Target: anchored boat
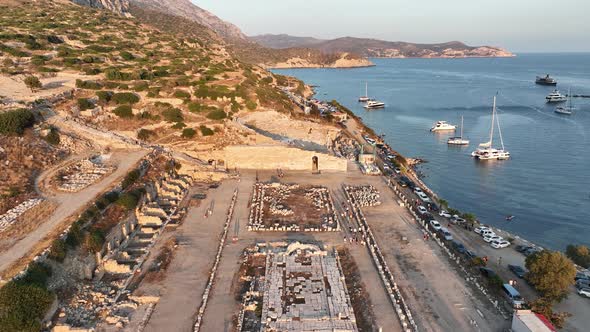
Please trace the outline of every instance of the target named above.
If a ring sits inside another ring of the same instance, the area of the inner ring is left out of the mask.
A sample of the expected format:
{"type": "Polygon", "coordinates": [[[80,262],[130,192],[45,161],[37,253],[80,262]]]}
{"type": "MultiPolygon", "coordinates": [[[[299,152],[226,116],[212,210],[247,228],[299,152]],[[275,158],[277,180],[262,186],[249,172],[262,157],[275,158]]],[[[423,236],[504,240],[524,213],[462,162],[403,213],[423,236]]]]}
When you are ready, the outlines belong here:
{"type": "Polygon", "coordinates": [[[572,106],[571,99],[571,92],[568,88],[568,93],[567,97],[568,97],[566,106],[559,106],[555,109],[555,113],[561,114],[564,115],[572,115],[573,113],[574,107],[572,106]]]}
{"type": "Polygon", "coordinates": [[[431,132],[442,131],[450,131],[450,130],[454,131],[456,128],[456,126],[450,124],[445,121],[437,121],[430,130],[431,132]]]}
{"type": "Polygon", "coordinates": [[[369,100],[364,107],[364,108],[369,109],[378,109],[383,108],[385,107],[385,103],[379,101],[373,100],[369,100]]]}
{"type": "Polygon", "coordinates": [[[470,141],[466,139],[463,138],[463,115],[461,118],[461,127],[460,136],[456,137],[453,137],[449,138],[447,143],[450,145],[469,145],[470,141]]]}
{"type": "Polygon", "coordinates": [[[559,102],[563,102],[567,100],[567,98],[566,96],[562,94],[556,89],[547,96],[546,95],[546,100],[548,103],[559,102]]]}
{"type": "Polygon", "coordinates": [[[548,73],[545,77],[541,77],[537,76],[535,82],[536,84],[543,85],[550,85],[554,86],[557,85],[557,81],[555,79],[550,77],[548,73]]]}
{"type": "Polygon", "coordinates": [[[506,160],[510,158],[510,153],[505,150],[499,120],[499,118],[496,113],[496,96],[494,96],[493,103],[492,116],[490,133],[490,137],[489,141],[484,143],[480,144],[477,150],[472,152],[472,157],[473,157],[479,160],[506,160]],[[497,123],[499,135],[501,143],[501,149],[493,148],[493,144],[494,128],[496,123],[497,123]]]}

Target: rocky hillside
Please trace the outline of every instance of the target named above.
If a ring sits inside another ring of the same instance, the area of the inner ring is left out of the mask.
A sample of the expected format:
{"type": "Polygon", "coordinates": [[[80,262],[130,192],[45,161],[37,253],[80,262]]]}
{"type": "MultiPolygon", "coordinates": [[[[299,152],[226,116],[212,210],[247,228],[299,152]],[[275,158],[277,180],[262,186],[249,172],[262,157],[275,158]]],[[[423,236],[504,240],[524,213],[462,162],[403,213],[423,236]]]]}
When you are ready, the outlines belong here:
{"type": "Polygon", "coordinates": [[[437,58],[474,57],[501,57],[514,56],[510,52],[501,48],[488,46],[469,46],[461,42],[456,41],[436,44],[419,44],[403,42],[392,42],[374,39],[357,38],[347,37],[324,41],[308,37],[296,37],[285,35],[264,35],[251,38],[266,47],[280,49],[285,48],[284,45],[290,45],[287,47],[306,47],[319,50],[326,53],[332,53],[343,52],[357,54],[368,57],[403,58],[408,57],[437,58]]]}
{"type": "Polygon", "coordinates": [[[196,22],[214,31],[224,38],[231,40],[235,39],[240,40],[244,40],[247,38],[238,27],[228,22],[222,20],[213,14],[195,5],[189,0],[131,0],[131,2],[148,9],[153,9],[169,15],[179,16],[196,22]]]}
{"type": "Polygon", "coordinates": [[[102,9],[107,9],[115,13],[122,15],[128,15],[129,9],[129,0],[72,0],[74,3],[85,6],[102,9]]]}

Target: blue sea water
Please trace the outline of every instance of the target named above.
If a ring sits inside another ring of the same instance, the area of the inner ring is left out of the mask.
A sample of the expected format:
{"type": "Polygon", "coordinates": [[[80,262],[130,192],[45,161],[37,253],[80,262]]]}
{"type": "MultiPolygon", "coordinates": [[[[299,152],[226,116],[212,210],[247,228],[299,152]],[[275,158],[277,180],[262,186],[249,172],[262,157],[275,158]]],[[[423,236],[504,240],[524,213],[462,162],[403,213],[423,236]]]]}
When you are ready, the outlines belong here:
{"type": "Polygon", "coordinates": [[[564,94],[571,88],[572,94],[590,95],[590,53],[572,54],[523,54],[513,58],[429,59],[372,59],[376,67],[353,69],[303,69],[275,70],[275,72],[295,76],[316,87],[317,98],[327,100],[335,99],[348,107],[379,134],[385,134],[386,141],[396,150],[408,157],[421,157],[428,161],[420,167],[426,184],[454,207],[463,211],[475,213],[482,222],[503,228],[546,247],[563,250],[570,243],[590,245],[590,99],[574,98],[573,103],[577,110],[573,116],[565,116],[554,113],[555,105],[545,104],[545,96],[555,88],[533,84],[535,76],[549,73],[559,81],[558,88],[564,94]],[[507,161],[476,162],[469,156],[479,143],[487,141],[491,119],[492,97],[498,93],[498,111],[506,149],[511,152],[512,158],[507,161]],[[431,134],[429,129],[436,120],[445,120],[458,125],[462,115],[465,123],[464,136],[471,141],[470,147],[454,147],[446,145],[446,139],[452,134],[431,134]],[[384,110],[365,111],[357,101],[358,95],[364,95],[364,83],[369,83],[369,95],[387,104],[384,110]],[[504,219],[507,215],[516,216],[510,223],[504,219]]]}

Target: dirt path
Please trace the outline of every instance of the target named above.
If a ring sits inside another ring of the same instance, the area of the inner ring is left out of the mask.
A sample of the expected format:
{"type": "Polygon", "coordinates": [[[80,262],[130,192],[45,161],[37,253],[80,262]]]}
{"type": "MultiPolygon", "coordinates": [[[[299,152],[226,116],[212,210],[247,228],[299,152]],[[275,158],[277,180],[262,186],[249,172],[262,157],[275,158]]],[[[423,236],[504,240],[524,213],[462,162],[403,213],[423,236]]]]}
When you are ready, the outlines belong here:
{"type": "Polygon", "coordinates": [[[185,222],[178,228],[178,236],[179,246],[167,271],[165,279],[160,284],[147,287],[143,285],[137,290],[144,292],[157,292],[161,297],[147,326],[145,331],[192,331],[196,313],[202,300],[202,296],[215,255],[220,234],[222,232],[227,210],[237,181],[225,181],[218,189],[209,192],[208,197],[199,207],[189,209],[185,222]],[[213,215],[208,218],[204,218],[205,212],[214,201],[213,215]]]}
{"type": "Polygon", "coordinates": [[[19,261],[23,257],[32,255],[44,249],[45,248],[38,248],[38,244],[49,235],[55,232],[62,222],[90,203],[95,197],[103,192],[113,185],[117,180],[122,178],[147,152],[142,150],[137,151],[114,152],[112,159],[118,161],[118,169],[98,182],[77,193],[62,193],[55,195],[52,199],[58,206],[49,218],[37,228],[15,244],[10,248],[0,253],[0,272],[5,273],[8,268],[19,261]]]}

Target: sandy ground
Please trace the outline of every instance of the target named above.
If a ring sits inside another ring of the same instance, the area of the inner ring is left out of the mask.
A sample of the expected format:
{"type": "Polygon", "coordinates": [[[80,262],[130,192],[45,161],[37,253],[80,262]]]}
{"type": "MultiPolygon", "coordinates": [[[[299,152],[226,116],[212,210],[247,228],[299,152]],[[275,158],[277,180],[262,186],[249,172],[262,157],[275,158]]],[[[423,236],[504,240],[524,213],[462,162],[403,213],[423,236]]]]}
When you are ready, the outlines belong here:
{"type": "Polygon", "coordinates": [[[55,195],[50,199],[57,204],[57,207],[50,217],[37,228],[15,244],[10,248],[0,253],[0,271],[3,272],[23,257],[32,255],[36,250],[41,250],[45,248],[37,248],[38,244],[47,236],[55,232],[60,225],[67,219],[83,208],[97,196],[113,185],[117,180],[122,178],[147,152],[142,150],[138,151],[127,150],[129,151],[117,152],[113,153],[112,160],[118,164],[117,170],[96,183],[77,193],[60,193],[55,195]]]}
{"type": "Polygon", "coordinates": [[[0,96],[10,96],[10,99],[17,101],[33,101],[37,99],[49,97],[74,88],[76,79],[90,80],[96,77],[94,76],[89,76],[76,73],[58,72],[55,77],[39,78],[43,86],[40,90],[33,92],[24,84],[24,76],[20,75],[8,77],[9,76],[0,75],[0,96]]]}

